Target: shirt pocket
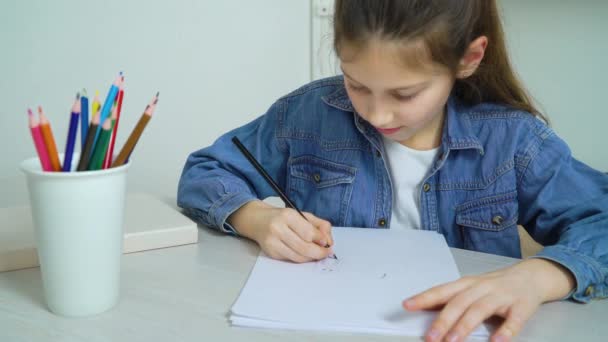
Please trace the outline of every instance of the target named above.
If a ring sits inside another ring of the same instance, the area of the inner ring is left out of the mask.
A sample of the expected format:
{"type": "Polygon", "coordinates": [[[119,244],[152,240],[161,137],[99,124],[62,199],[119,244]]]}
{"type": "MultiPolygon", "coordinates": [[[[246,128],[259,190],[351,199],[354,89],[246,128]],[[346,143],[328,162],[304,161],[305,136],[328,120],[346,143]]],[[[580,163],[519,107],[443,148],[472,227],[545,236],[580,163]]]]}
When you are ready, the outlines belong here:
{"type": "Polygon", "coordinates": [[[356,173],[356,168],[310,155],[306,155],[291,159],[288,163],[288,196],[299,206],[301,210],[311,212],[316,216],[330,221],[332,225],[343,226],[346,220],[356,173]]]}
{"type": "Polygon", "coordinates": [[[456,207],[456,223],[461,230],[464,247],[466,249],[514,257],[521,257],[518,229],[517,231],[518,212],[517,191],[513,191],[505,193],[481,198],[468,201],[456,207]]]}

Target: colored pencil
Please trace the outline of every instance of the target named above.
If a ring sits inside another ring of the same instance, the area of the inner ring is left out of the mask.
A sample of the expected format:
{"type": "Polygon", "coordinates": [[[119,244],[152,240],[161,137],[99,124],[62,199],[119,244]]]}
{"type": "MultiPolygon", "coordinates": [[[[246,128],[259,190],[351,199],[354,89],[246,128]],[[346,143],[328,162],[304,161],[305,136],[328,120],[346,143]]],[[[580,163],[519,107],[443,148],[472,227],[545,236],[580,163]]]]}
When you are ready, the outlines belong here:
{"type": "Polygon", "coordinates": [[[77,171],[86,171],[89,163],[91,154],[92,154],[93,142],[95,135],[96,130],[99,124],[99,115],[93,114],[91,121],[90,126],[87,132],[86,142],[84,147],[81,151],[80,159],[77,167],[77,171]]]}
{"type": "Polygon", "coordinates": [[[32,109],[28,109],[28,114],[29,126],[34,143],[41,165],[43,171],[52,171],[52,167],[40,129],[38,120],[34,116],[31,110],[32,109]]]}
{"type": "Polygon", "coordinates": [[[115,142],[120,116],[124,94],[124,76],[123,76],[120,84],[117,99],[117,105],[116,112],[112,113],[113,120],[112,127],[112,133],[110,142],[106,156],[104,160],[103,168],[106,169],[110,167],[112,161],[114,150],[115,142]]]}
{"type": "Polygon", "coordinates": [[[54,137],[49,120],[46,117],[41,106],[38,107],[40,129],[51,164],[52,170],[57,172],[61,170],[61,166],[57,149],[54,137]]]}
{"type": "Polygon", "coordinates": [[[72,107],[68,133],[65,151],[63,166],[62,170],[65,172],[69,172],[71,169],[72,157],[77,133],[79,116],[80,116],[81,107],[80,98],[80,94],[78,93],[75,101],[72,107]]]}
{"type": "Polygon", "coordinates": [[[81,151],[83,150],[85,145],[89,123],[89,103],[86,91],[87,90],[83,88],[81,96],[81,151]]]}
{"type": "Polygon", "coordinates": [[[156,106],[158,100],[159,94],[158,92],[154,97],[150,103],[146,108],[135,127],[128,138],[125,144],[122,148],[120,152],[112,164],[111,167],[121,166],[127,162],[147,124],[151,118],[156,106]]]}
{"type": "Polygon", "coordinates": [[[102,168],[104,159],[111,133],[111,118],[106,118],[102,126],[101,132],[98,140],[95,146],[88,166],[88,170],[98,170],[102,168]]]}
{"type": "MultiPolygon", "coordinates": [[[[106,119],[109,116],[117,94],[121,78],[122,78],[122,71],[117,77],[112,85],[111,85],[107,95],[100,113],[100,123],[104,124],[106,119]]],[[[97,129],[94,141],[94,147],[98,139],[101,129],[101,124],[97,129]]]]}
{"type": "Polygon", "coordinates": [[[94,98],[92,104],[91,112],[94,114],[99,112],[101,106],[99,98],[99,92],[100,91],[96,90],[94,98]]]}

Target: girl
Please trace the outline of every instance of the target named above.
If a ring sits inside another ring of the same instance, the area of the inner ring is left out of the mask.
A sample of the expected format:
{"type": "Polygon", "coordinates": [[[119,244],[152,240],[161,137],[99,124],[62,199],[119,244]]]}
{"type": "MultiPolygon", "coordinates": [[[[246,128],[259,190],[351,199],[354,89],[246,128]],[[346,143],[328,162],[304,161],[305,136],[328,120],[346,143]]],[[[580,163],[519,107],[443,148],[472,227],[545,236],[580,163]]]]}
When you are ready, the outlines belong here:
{"type": "Polygon", "coordinates": [[[491,338],[495,341],[508,341],[543,302],[569,298],[582,302],[608,295],[608,177],[572,158],[566,144],[541,120],[545,119],[532,104],[509,63],[495,0],[337,0],[334,19],[335,47],[344,76],[315,81],[278,100],[264,116],[219,138],[213,145],[189,155],[178,188],[178,203],[186,213],[202,224],[255,240],[270,257],[302,263],[331,255],[331,226],[434,230],[444,235],[449,246],[521,258],[517,224],[523,225],[535,240],[546,246],[538,255],[502,270],[441,285],[403,301],[406,310],[421,310],[444,306],[425,336],[428,341],[460,341],[489,316],[497,315],[506,318],[491,338]],[[278,209],[259,200],[276,194],[232,144],[231,137],[237,136],[306,215],[306,220],[292,209],[278,209]]]}

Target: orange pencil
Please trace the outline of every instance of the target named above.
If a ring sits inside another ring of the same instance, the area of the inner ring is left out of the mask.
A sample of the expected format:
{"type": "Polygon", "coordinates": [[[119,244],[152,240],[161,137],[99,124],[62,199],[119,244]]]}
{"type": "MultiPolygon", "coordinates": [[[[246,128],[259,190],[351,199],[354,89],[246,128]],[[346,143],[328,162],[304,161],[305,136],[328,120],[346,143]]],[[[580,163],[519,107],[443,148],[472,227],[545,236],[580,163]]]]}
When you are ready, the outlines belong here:
{"type": "Polygon", "coordinates": [[[41,106],[39,106],[38,109],[40,124],[40,129],[49,157],[53,171],[61,171],[61,167],[55,142],[50,123],[46,117],[41,106]]]}
{"type": "Polygon", "coordinates": [[[121,151],[112,164],[111,167],[119,166],[125,164],[128,160],[138,141],[143,131],[151,117],[155,109],[156,105],[158,101],[159,94],[158,91],[150,103],[146,108],[140,119],[131,133],[121,151]]]}

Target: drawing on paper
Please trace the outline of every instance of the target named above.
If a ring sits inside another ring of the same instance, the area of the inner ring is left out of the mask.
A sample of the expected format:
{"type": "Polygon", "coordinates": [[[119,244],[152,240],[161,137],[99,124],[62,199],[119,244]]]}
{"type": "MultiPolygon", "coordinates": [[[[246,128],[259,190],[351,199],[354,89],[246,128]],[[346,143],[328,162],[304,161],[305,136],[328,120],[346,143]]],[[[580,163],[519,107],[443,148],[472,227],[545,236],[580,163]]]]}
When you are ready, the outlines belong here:
{"type": "Polygon", "coordinates": [[[320,272],[327,273],[337,272],[339,269],[340,264],[340,260],[335,258],[331,258],[329,257],[322,260],[317,261],[317,268],[320,272]]]}

